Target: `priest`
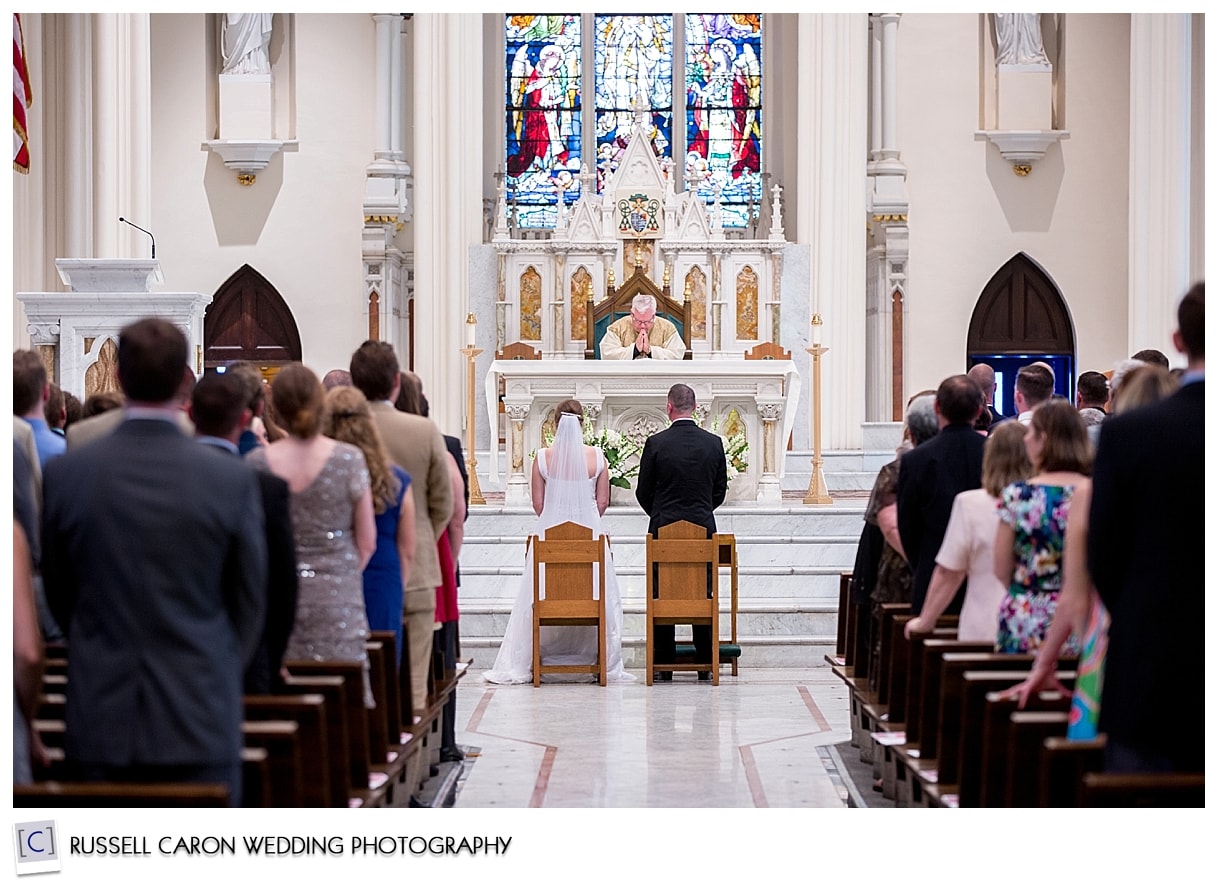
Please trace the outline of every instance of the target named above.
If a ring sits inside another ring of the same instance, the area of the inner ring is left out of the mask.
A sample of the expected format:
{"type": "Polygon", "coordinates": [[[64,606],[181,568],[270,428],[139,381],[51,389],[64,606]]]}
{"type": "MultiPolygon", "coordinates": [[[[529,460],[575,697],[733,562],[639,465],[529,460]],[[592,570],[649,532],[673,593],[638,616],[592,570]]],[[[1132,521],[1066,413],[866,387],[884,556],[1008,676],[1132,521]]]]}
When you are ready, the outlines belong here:
{"type": "Polygon", "coordinates": [[[663,360],[679,360],[684,358],[686,348],[680,333],[672,322],[656,315],[656,302],[654,296],[647,294],[639,294],[633,298],[630,314],[612,323],[608,328],[600,343],[601,359],[624,360],[644,358],[663,360]]]}

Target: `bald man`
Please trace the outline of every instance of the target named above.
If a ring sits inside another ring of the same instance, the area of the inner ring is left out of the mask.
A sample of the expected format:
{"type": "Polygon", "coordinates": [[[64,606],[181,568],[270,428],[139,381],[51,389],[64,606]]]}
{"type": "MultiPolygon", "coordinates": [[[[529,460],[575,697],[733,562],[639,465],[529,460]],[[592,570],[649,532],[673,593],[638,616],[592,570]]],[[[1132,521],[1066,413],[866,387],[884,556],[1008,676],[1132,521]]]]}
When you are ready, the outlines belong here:
{"type": "Polygon", "coordinates": [[[992,431],[996,424],[1010,418],[1000,413],[994,408],[993,403],[996,381],[995,373],[991,365],[980,363],[970,368],[967,375],[977,383],[981,388],[985,398],[985,404],[990,414],[990,420],[989,431],[992,431]]]}

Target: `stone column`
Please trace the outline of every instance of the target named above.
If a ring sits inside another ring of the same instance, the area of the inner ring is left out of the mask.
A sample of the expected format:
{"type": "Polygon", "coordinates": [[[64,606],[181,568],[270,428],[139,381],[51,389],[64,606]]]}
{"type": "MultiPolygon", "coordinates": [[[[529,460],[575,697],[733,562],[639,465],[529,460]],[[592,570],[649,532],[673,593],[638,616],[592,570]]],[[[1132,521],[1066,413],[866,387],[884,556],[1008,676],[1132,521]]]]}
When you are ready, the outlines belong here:
{"type": "MultiPolygon", "coordinates": [[[[118,216],[127,214],[127,209],[120,207],[119,191],[120,167],[120,122],[122,118],[119,96],[119,57],[118,38],[120,13],[94,13],[92,17],[91,49],[92,71],[92,209],[91,254],[64,255],[74,257],[119,257],[118,216]]],[[[124,226],[124,240],[133,231],[124,226]]]]}
{"type": "Polygon", "coordinates": [[[1150,347],[1173,353],[1171,336],[1176,327],[1174,308],[1191,283],[1190,241],[1193,222],[1192,191],[1202,183],[1193,179],[1191,150],[1193,101],[1192,16],[1188,14],[1150,13],[1130,16],[1130,124],[1128,352],[1150,347]]]}
{"type": "Polygon", "coordinates": [[[758,503],[780,504],[782,500],[781,484],[777,472],[777,464],[780,453],[776,447],[779,435],[778,424],[783,415],[783,406],[781,402],[765,403],[758,401],[758,412],[763,424],[763,452],[762,473],[758,483],[757,498],[758,503]]]}
{"type": "MultiPolygon", "coordinates": [[[[428,13],[414,15],[414,167],[424,170],[415,183],[415,315],[414,364],[424,383],[435,419],[447,434],[459,434],[464,406],[464,357],[460,354],[469,299],[469,243],[482,241],[482,180],[478,173],[437,174],[439,169],[462,169],[473,172],[483,167],[482,82],[483,56],[481,15],[428,13]]],[[[483,355],[484,365],[494,352],[483,355]]]]}
{"type": "MultiPolygon", "coordinates": [[[[865,396],[865,273],[867,120],[867,17],[865,13],[827,14],[799,14],[799,64],[797,74],[799,101],[797,174],[801,193],[797,239],[811,244],[811,312],[820,314],[825,322],[825,343],[832,354],[823,361],[823,416],[828,449],[860,448],[865,396]]],[[[811,376],[810,362],[801,359],[805,376],[811,376]]],[[[792,340],[792,351],[803,349],[803,341],[792,340]]]]}
{"type": "Polygon", "coordinates": [[[505,491],[505,507],[528,507],[531,501],[529,479],[525,474],[524,463],[524,423],[530,411],[529,404],[513,403],[505,403],[505,412],[511,423],[511,430],[509,442],[509,455],[510,459],[505,491]]]}

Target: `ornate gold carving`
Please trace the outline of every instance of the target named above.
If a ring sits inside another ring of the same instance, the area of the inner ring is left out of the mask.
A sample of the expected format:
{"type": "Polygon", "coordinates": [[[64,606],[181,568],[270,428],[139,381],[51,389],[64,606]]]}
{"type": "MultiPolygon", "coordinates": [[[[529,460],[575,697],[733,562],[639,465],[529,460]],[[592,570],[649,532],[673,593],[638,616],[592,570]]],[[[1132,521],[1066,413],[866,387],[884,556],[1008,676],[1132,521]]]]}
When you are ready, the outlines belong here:
{"type": "Polygon", "coordinates": [[[1029,175],[1032,169],[1032,166],[1027,164],[1014,164],[1013,169],[1015,175],[1022,177],[1029,175]]]}
{"type": "Polygon", "coordinates": [[[239,173],[236,178],[241,186],[251,186],[255,183],[256,175],[251,173],[239,173]]]}
{"type": "Polygon", "coordinates": [[[101,392],[120,391],[117,381],[117,345],[113,337],[105,339],[98,354],[97,361],[88,368],[85,375],[85,396],[101,392]]]}
{"type": "Polygon", "coordinates": [[[399,224],[397,215],[366,215],[364,219],[366,224],[393,224],[397,225],[397,229],[401,230],[401,224],[399,224]]]}
{"type": "Polygon", "coordinates": [[[908,214],[873,214],[872,219],[877,223],[908,223],[908,214]]]}
{"type": "Polygon", "coordinates": [[[707,281],[706,276],[702,269],[695,265],[687,272],[685,280],[685,299],[691,300],[691,339],[706,340],[707,290],[707,281]]]}
{"type": "Polygon", "coordinates": [[[529,267],[520,277],[520,340],[541,341],[541,316],[542,282],[540,274],[533,267],[529,267]]]}
{"type": "Polygon", "coordinates": [[[758,276],[751,267],[746,266],[737,274],[736,287],[736,338],[742,340],[758,340],[758,276]]]}
{"type": "Polygon", "coordinates": [[[587,325],[587,305],[591,302],[593,294],[593,278],[586,268],[581,266],[572,275],[570,285],[571,320],[570,325],[570,340],[582,342],[586,341],[587,325]]]}

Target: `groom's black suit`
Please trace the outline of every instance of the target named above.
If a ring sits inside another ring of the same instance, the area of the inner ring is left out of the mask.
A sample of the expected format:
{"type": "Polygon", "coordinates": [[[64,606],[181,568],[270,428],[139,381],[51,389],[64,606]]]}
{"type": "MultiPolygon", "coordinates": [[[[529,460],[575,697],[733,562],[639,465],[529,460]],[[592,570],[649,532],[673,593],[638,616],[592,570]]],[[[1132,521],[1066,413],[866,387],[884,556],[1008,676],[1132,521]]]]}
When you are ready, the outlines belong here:
{"type": "MultiPolygon", "coordinates": [[[[683,520],[704,526],[708,537],[717,532],[714,511],[725,499],[727,487],[726,459],[722,442],[717,436],[700,428],[689,418],[678,418],[665,430],[655,434],[647,440],[642,454],[635,496],[650,517],[649,532],[656,536],[660,527],[683,520]]],[[[662,665],[675,662],[674,626],[657,626],[653,635],[655,662],[662,665]]],[[[712,660],[710,627],[694,626],[693,633],[697,662],[705,664],[712,660]]]]}

